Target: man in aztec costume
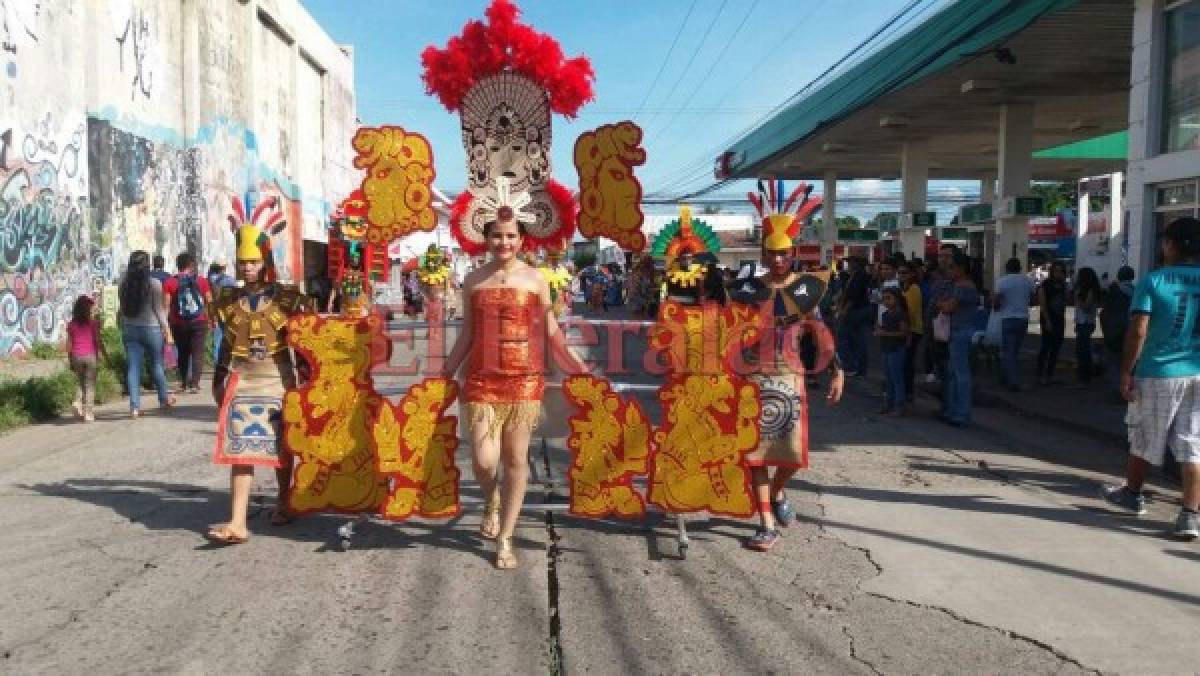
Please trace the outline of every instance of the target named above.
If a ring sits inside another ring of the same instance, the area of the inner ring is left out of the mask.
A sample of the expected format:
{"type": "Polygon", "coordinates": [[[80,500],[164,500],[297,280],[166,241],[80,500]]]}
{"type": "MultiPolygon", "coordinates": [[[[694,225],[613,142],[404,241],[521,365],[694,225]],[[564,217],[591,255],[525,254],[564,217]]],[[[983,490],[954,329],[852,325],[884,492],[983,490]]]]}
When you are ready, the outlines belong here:
{"type": "Polygon", "coordinates": [[[762,219],[764,236],[762,259],[766,274],[754,278],[751,270],[744,270],[731,289],[732,301],[761,307],[759,339],[740,355],[750,370],[749,380],[758,387],[761,408],[759,445],[745,460],[751,474],[761,526],[747,544],[752,550],[767,551],[780,539],[780,529],[792,520],[794,511],[785,493],[785,486],[797,470],[808,467],[808,401],[805,368],[801,354],[801,341],[808,334],[817,346],[816,371],[831,364],[831,381],[827,401],[835,404],[842,394],[843,374],[836,360],[833,337],[817,316],[817,307],[828,285],[828,273],[793,273],[793,238],[820,202],[810,198],[812,188],[802,182],[785,200],[783,182],[760,183],[760,192],[748,195],[762,219]]]}
{"type": "Polygon", "coordinates": [[[367,262],[367,250],[369,246],[365,240],[368,229],[366,218],[366,201],[361,191],[356,191],[339,205],[333,216],[329,234],[329,246],[327,270],[332,279],[333,285],[325,308],[325,312],[333,312],[336,297],[343,315],[361,317],[370,313],[372,294],[367,262]]]}
{"type": "Polygon", "coordinates": [[[310,310],[306,297],[295,287],[277,282],[270,237],[287,227],[275,196],[258,204],[249,220],[239,199],[235,198],[229,221],[235,237],[237,274],[242,286],[223,288],[216,303],[216,316],[223,329],[218,359],[214,371],[213,396],[220,408],[214,462],[231,465],[231,517],[228,523],[213,527],[206,536],[214,541],[231,545],[248,539],[247,512],[255,464],[275,468],[281,496],[272,523],[281,524],[288,520],[285,495],[291,476],[290,458],[281,449],[281,414],[284,391],[296,385],[296,374],[287,340],[288,317],[310,310]]]}
{"type": "MultiPolygon", "coordinates": [[[[517,22],[516,8],[507,0],[493,0],[485,22],[472,21],[442,49],[430,47],[422,55],[426,85],[450,110],[460,112],[471,181],[452,207],[452,232],[469,256],[499,255],[469,282],[466,324],[492,322],[450,360],[468,363],[461,408],[473,422],[473,437],[491,437],[497,429],[510,446],[532,433],[543,395],[546,350],[557,356],[571,374],[561,385],[568,407],[570,509],[579,516],[644,517],[647,502],[667,512],[706,512],[746,518],[759,511],[762,528],[749,545],[768,549],[791,514],[783,487],[795,471],[807,465],[807,400],[798,344],[806,332],[818,339],[818,364],[835,363],[829,401],[838,401],[842,385],[828,332],[813,316],[826,279],[791,273],[792,236],[815,207],[806,187],[782,200],[782,189],[756,197],[767,233],[763,254],[768,274],[740,278],[728,303],[721,288],[704,286],[712,271],[696,259],[718,249],[715,234],[686,210],[662,243],[671,260],[666,292],[647,350],[647,367],[664,366],[660,424],[654,425],[639,405],[565,352],[561,332],[547,337],[557,303],[541,290],[556,287],[556,265],[533,271],[497,243],[510,236],[528,251],[560,251],[573,235],[577,211],[587,215],[585,236],[608,236],[634,252],[644,249],[640,219],[630,216],[642,194],[632,169],[645,161],[640,130],[629,121],[586,132],[576,146],[581,204],[549,177],[550,111],[572,116],[591,96],[592,69],[583,57],[567,59],[553,39],[517,22]],[[503,233],[490,243],[486,232],[503,233]],[[643,476],[647,490],[633,484],[643,476]]],[[[270,279],[269,250],[261,230],[239,229],[239,265],[248,285],[226,291],[218,314],[228,327],[216,392],[223,406],[217,460],[234,465],[234,520],[210,534],[221,542],[243,541],[251,464],[281,467],[278,438],[295,464],[286,503],[293,514],[316,511],[375,512],[388,519],[449,518],[460,513],[457,420],[448,410],[459,397],[459,385],[448,377],[430,377],[414,385],[394,405],[375,390],[369,371],[389,359],[390,347],[379,316],[318,317],[299,313],[298,294],[270,279]],[[312,368],[305,384],[296,387],[287,346],[312,368]]],[[[354,138],[355,166],[365,169],[366,242],[383,246],[398,237],[434,228],[432,149],[422,135],[391,126],[360,129],[354,138]]],[[[498,538],[497,566],[516,566],[510,538],[523,491],[506,490],[502,519],[492,474],[482,481],[487,503],[480,532],[498,538]]],[[[525,462],[524,448],[506,454],[525,462]]]]}

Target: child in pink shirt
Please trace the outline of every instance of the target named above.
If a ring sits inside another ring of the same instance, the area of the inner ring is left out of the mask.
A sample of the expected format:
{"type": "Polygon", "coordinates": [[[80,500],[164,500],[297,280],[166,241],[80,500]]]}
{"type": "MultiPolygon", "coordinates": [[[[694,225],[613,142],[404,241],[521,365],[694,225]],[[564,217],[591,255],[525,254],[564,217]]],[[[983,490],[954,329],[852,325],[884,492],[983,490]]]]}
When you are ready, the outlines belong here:
{"type": "Polygon", "coordinates": [[[100,338],[100,323],[94,316],[94,301],[90,296],[80,295],[74,302],[71,321],[66,325],[67,351],[71,368],[76,374],[79,380],[79,389],[73,406],[77,416],[81,416],[87,422],[95,421],[93,410],[97,375],[98,355],[108,359],[100,338]]]}

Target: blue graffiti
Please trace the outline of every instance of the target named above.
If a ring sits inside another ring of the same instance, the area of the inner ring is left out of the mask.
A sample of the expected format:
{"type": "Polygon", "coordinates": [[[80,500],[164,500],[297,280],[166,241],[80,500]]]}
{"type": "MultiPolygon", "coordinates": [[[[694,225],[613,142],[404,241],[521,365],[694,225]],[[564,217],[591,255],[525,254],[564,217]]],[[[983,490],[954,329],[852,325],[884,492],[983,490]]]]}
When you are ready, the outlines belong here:
{"type": "Polygon", "coordinates": [[[11,174],[0,190],[0,272],[25,272],[37,266],[49,268],[59,261],[71,233],[80,233],[82,225],[82,213],[79,206],[60,198],[50,188],[33,188],[31,197],[27,200],[22,197],[29,193],[33,183],[26,169],[18,169],[11,174]]]}

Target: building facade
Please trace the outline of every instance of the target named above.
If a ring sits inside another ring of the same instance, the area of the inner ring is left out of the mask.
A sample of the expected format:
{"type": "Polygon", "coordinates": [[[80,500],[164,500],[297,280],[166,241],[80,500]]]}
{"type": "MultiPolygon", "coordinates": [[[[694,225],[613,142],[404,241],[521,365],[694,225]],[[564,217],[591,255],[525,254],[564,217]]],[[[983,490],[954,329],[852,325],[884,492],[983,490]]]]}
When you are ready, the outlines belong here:
{"type": "Polygon", "coordinates": [[[352,52],[335,44],[296,0],[54,0],[0,0],[0,358],[24,351],[35,341],[59,341],[74,297],[112,287],[132,250],[165,256],[172,271],[174,255],[188,250],[206,263],[229,259],[234,248],[227,216],[234,195],[252,202],[279,196],[289,225],[273,242],[282,278],[303,282],[305,240],[324,241],[327,213],[358,181],[349,143],[356,126],[352,52]]]}
{"type": "Polygon", "coordinates": [[[1130,220],[1129,239],[1129,262],[1140,275],[1152,268],[1159,258],[1158,243],[1161,229],[1177,217],[1200,216],[1200,0],[1138,0],[1135,7],[1129,122],[1129,151],[1127,177],[1127,206],[1130,220]]]}

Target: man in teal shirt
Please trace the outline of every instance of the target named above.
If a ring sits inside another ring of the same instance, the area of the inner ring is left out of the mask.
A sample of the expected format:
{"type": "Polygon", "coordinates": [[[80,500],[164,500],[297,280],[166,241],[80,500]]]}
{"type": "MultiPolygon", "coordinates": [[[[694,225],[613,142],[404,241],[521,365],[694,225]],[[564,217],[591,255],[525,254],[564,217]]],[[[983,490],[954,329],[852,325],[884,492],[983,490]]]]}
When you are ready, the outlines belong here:
{"type": "Polygon", "coordinates": [[[1175,537],[1190,539],[1200,538],[1200,398],[1200,219],[1178,218],[1163,231],[1161,248],[1166,266],[1146,275],[1136,287],[1131,305],[1131,317],[1125,338],[1121,376],[1121,391],[1129,406],[1126,421],[1129,429],[1130,455],[1124,487],[1105,486],[1104,497],[1112,504],[1139,515],[1145,512],[1142,489],[1149,466],[1161,466],[1167,447],[1171,449],[1183,472],[1183,502],[1174,530],[1175,537]]]}

